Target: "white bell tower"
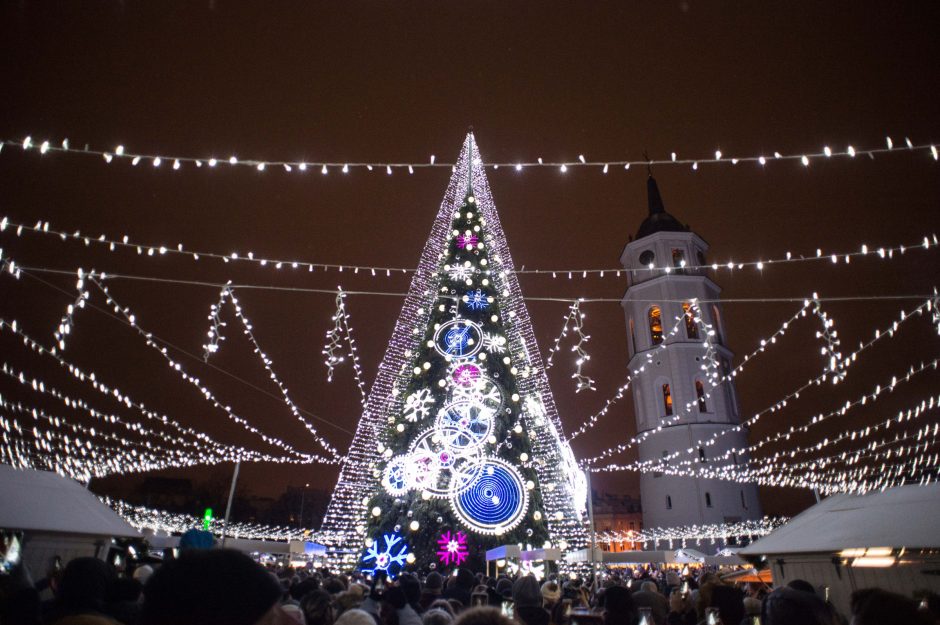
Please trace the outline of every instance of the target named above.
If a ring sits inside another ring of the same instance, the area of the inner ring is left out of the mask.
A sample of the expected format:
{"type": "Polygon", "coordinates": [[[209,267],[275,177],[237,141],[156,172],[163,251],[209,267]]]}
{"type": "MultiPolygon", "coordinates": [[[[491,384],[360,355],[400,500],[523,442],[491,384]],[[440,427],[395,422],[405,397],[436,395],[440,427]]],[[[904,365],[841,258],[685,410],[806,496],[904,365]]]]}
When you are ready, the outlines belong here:
{"type": "MultiPolygon", "coordinates": [[[[680,451],[668,464],[678,466],[690,461],[696,470],[732,449],[741,449],[747,446],[746,431],[731,431],[741,422],[737,396],[732,380],[714,387],[702,367],[706,359],[704,326],[697,323],[689,306],[695,299],[704,323],[711,324],[716,334],[711,337],[721,376],[731,371],[733,354],[727,347],[719,300],[720,288],[708,277],[706,269],[688,269],[706,264],[707,243],[665,210],[655,179],[650,175],[647,182],[649,214],[640,226],[635,239],[627,244],[620,258],[630,284],[622,300],[626,318],[630,371],[645,365],[644,372],[635,377],[632,385],[638,433],[649,436],[638,445],[640,461],[655,462],[680,451]],[[708,440],[721,431],[722,435],[710,446],[700,446],[698,442],[708,440]],[[677,332],[670,334],[679,319],[677,332]]],[[[641,499],[644,527],[670,527],[697,524],[710,524],[758,518],[762,516],[756,485],[730,481],[670,475],[659,472],[644,472],[641,476],[641,499]]],[[[720,464],[744,463],[747,458],[731,453],[720,464]]]]}

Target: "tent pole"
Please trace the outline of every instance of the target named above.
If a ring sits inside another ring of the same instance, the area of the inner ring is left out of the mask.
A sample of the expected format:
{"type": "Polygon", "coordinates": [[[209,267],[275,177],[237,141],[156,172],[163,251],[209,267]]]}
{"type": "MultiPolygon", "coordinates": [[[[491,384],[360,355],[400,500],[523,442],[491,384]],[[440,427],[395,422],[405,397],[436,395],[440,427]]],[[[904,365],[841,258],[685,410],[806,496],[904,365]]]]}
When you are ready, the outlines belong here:
{"type": "Polygon", "coordinates": [[[225,548],[226,540],[227,526],[230,516],[234,496],[240,467],[240,460],[238,460],[235,465],[233,477],[231,483],[230,491],[227,503],[225,515],[223,523],[222,534],[222,547],[225,548]]]}
{"type": "Polygon", "coordinates": [[[593,506],[593,492],[591,482],[591,472],[588,468],[585,472],[587,487],[587,499],[591,537],[591,564],[593,579],[592,586],[594,587],[595,593],[598,586],[597,574],[596,551],[596,536],[593,506]]]}

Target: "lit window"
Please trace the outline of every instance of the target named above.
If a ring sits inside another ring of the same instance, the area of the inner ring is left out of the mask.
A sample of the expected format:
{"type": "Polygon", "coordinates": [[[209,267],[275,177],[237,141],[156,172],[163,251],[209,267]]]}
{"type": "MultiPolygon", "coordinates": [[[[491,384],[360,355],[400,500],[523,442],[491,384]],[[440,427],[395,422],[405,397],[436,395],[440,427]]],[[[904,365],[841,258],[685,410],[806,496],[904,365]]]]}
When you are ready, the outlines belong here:
{"type": "Polygon", "coordinates": [[[709,492],[705,492],[705,497],[706,507],[712,508],[712,501],[711,496],[709,492]]]}
{"type": "Polygon", "coordinates": [[[674,267],[679,268],[683,268],[685,265],[685,261],[684,250],[677,248],[672,248],[672,258],[674,267]]]}
{"type": "Polygon", "coordinates": [[[684,313],[684,318],[687,337],[690,339],[698,339],[698,326],[696,322],[694,310],[688,302],[684,302],[682,306],[684,313]]]}
{"type": "Polygon", "coordinates": [[[655,344],[661,344],[663,341],[663,335],[662,316],[661,309],[657,306],[652,306],[649,310],[648,317],[652,343],[655,344]]]}
{"type": "Polygon", "coordinates": [[[695,386],[698,404],[699,412],[703,413],[707,412],[707,407],[705,397],[704,384],[699,380],[695,380],[695,386]]]}
{"type": "Polygon", "coordinates": [[[664,404],[665,416],[673,416],[673,402],[671,394],[670,386],[668,383],[662,385],[662,389],[664,404]]]}

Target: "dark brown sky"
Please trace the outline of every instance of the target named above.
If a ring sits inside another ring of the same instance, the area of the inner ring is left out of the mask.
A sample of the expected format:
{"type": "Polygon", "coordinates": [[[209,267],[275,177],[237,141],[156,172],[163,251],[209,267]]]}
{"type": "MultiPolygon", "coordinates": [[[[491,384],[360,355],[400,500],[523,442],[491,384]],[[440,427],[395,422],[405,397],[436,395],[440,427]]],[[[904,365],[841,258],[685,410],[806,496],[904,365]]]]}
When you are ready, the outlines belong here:
{"type": "MultiPolygon", "coordinates": [[[[468,125],[473,125],[485,159],[609,159],[708,155],[720,148],[728,156],[821,149],[822,145],[880,147],[886,134],[919,142],[940,141],[934,87],[940,82],[935,39],[937,7],[926,2],[657,3],[215,2],[5,3],[0,11],[0,137],[48,139],[161,153],[344,161],[454,159],[468,125]]],[[[77,156],[28,156],[8,147],[0,155],[0,213],[29,223],[46,218],[55,226],[195,249],[247,252],[315,261],[415,266],[447,182],[448,172],[287,175],[278,171],[133,168],[77,156]]],[[[877,158],[756,166],[661,167],[655,171],[668,209],[709,241],[715,259],[763,257],[912,242],[938,230],[939,166],[924,154],[902,153],[877,158]]],[[[490,172],[490,180],[517,266],[611,267],[646,212],[642,170],[601,174],[599,170],[490,172]]],[[[343,449],[359,415],[357,394],[348,369],[327,385],[320,353],[334,303],[329,295],[256,292],[239,295],[259,338],[301,407],[336,424],[320,430],[343,449]]],[[[89,309],[79,314],[67,356],[151,405],[229,441],[250,442],[171,373],[128,329],[89,309]]],[[[864,259],[848,267],[819,264],[715,276],[727,297],[929,293],[940,268],[935,252],[913,252],[891,263],[864,259]]],[[[272,271],[170,259],[149,260],[3,234],[0,245],[22,264],[73,269],[77,267],[187,279],[403,291],[406,280],[272,271]]],[[[897,339],[871,352],[842,386],[811,393],[754,429],[756,438],[834,407],[937,352],[937,335],[926,322],[912,322],[897,339]]],[[[569,431],[598,409],[627,374],[623,315],[615,303],[585,307],[597,393],[574,394],[567,355],[550,374],[569,431]]],[[[114,282],[112,290],[156,334],[199,355],[213,289],[114,282]]],[[[817,372],[823,364],[808,324],[751,365],[737,383],[745,415],[761,409],[817,372]]],[[[180,355],[180,359],[240,413],[307,450],[315,449],[280,403],[180,355]]],[[[28,278],[0,281],[0,316],[16,316],[33,335],[49,340],[68,298],[28,278]]],[[[393,297],[355,297],[348,302],[368,381],[373,378],[401,303],[393,297]]],[[[795,305],[727,304],[726,323],[732,349],[744,354],[795,310],[795,305]]],[[[851,303],[829,306],[848,348],[890,322],[905,303],[851,303]]],[[[254,490],[274,494],[290,483],[332,487],[332,468],[251,466],[242,470],[254,490]]],[[[564,281],[528,277],[522,283],[527,295],[620,297],[626,282],[612,278],[564,281]]],[[[576,454],[591,455],[634,432],[632,402],[627,398],[592,433],[575,442],[576,454]]],[[[832,424],[829,433],[881,419],[939,386],[934,372],[868,410],[832,424]]],[[[276,394],[233,326],[216,364],[276,394]]],[[[1,358],[77,393],[79,389],[9,340],[0,338],[1,358]]],[[[560,328],[564,304],[529,304],[543,352],[560,328]]],[[[805,493],[765,491],[766,511],[793,513],[809,500],[805,493]]],[[[637,488],[635,475],[597,477],[599,487],[628,492],[637,488]]],[[[0,393],[26,401],[34,397],[2,379],[0,393]]],[[[174,473],[196,477],[214,470],[202,468],[174,473]]]]}

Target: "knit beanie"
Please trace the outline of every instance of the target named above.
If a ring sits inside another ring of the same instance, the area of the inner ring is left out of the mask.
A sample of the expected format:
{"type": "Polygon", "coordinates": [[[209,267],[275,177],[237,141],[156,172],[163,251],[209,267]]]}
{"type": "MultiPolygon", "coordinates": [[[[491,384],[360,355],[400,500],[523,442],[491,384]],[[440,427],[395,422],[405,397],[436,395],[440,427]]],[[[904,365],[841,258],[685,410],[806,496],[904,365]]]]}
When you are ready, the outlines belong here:
{"type": "Polygon", "coordinates": [[[528,607],[542,607],[542,596],[540,587],[536,579],[531,575],[518,578],[513,586],[512,595],[517,608],[528,607]]]}
{"type": "Polygon", "coordinates": [[[506,598],[511,598],[513,591],[513,583],[510,579],[503,577],[498,580],[496,584],[496,591],[501,597],[506,598]]]}
{"type": "Polygon", "coordinates": [[[437,571],[433,571],[427,575],[424,585],[424,590],[430,594],[440,595],[443,585],[443,577],[437,571]]]}

